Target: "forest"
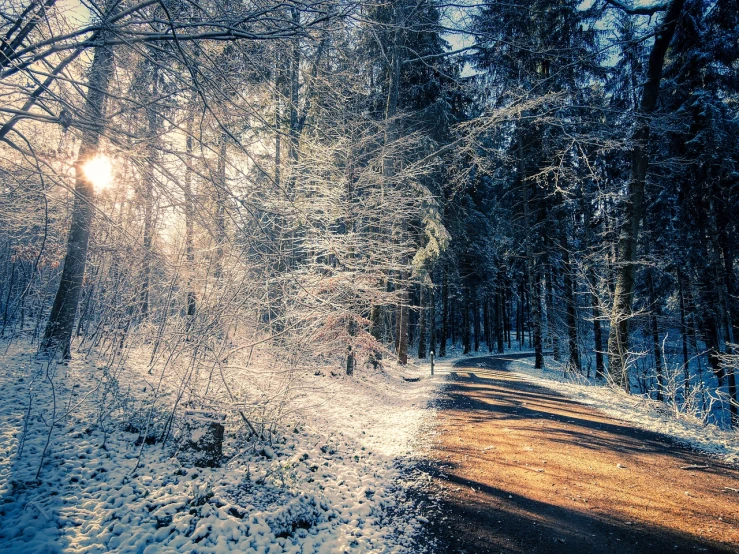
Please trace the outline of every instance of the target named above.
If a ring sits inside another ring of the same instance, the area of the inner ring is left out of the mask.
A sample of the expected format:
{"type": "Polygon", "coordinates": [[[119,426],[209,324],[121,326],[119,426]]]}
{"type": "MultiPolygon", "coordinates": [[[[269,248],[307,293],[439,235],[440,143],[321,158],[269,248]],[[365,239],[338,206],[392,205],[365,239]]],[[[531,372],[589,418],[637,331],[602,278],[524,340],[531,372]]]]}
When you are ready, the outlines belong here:
{"type": "MultiPolygon", "coordinates": [[[[292,416],[296,400],[315,393],[300,376],[341,378],[348,399],[372,376],[469,355],[531,353],[534,367],[571,380],[605,384],[728,431],[739,427],[739,15],[737,0],[556,0],[486,1],[406,0],[4,0],[0,5],[0,342],[7,367],[37,367],[17,375],[22,442],[11,449],[20,457],[35,428],[31,474],[37,481],[60,451],[54,429],[75,417],[79,388],[95,403],[86,433],[107,444],[115,422],[132,434],[134,473],[147,465],[144,448],[177,443],[189,409],[229,414],[227,432],[270,461],[280,437],[302,432],[292,416]],[[93,377],[71,377],[84,359],[94,366],[93,377]],[[134,365],[142,371],[130,382],[123,375],[134,365]],[[36,407],[43,389],[49,408],[36,407]]],[[[195,491],[191,505],[206,507],[207,494],[195,491]]],[[[294,522],[279,538],[304,527],[294,522]]]]}
{"type": "Polygon", "coordinates": [[[35,1],[3,6],[0,235],[2,336],[33,341],[43,353],[67,357],[92,349],[113,353],[131,344],[149,344],[152,361],[169,357],[208,368],[240,352],[269,347],[281,364],[294,367],[307,357],[340,366],[347,374],[394,357],[403,365],[410,355],[444,357],[456,346],[467,352],[534,349],[538,368],[549,351],[560,370],[595,377],[737,426],[736,345],[739,305],[737,274],[737,74],[739,53],[736,2],[686,0],[630,6],[616,0],[455,3],[427,0],[368,3],[346,1],[244,2],[116,1],[79,4],[35,1]]]}

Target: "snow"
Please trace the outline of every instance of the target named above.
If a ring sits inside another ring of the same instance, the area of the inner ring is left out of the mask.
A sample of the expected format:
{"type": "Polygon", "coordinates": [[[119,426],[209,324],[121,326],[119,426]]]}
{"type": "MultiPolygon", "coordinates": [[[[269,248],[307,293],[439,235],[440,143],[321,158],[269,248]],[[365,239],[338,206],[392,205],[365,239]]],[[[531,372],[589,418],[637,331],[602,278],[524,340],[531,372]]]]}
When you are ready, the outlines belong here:
{"type": "Polygon", "coordinates": [[[189,467],[173,449],[174,440],[164,445],[137,441],[139,434],[130,430],[131,421],[148,430],[152,420],[137,416],[145,402],[153,402],[152,390],[156,389],[157,413],[166,414],[177,396],[177,371],[167,371],[157,389],[157,376],[148,374],[145,353],[112,362],[79,354],[66,366],[36,361],[31,345],[14,342],[0,359],[0,532],[0,551],[25,553],[162,552],[250,552],[257,553],[418,552],[417,541],[428,521],[408,493],[418,474],[413,468],[428,446],[434,417],[433,400],[441,379],[419,379],[428,369],[421,366],[391,367],[385,372],[358,371],[352,379],[334,372],[303,372],[283,418],[283,428],[271,434],[271,440],[248,442],[233,433],[233,413],[229,414],[224,452],[227,461],[218,468],[189,467]]]}
{"type": "MultiPolygon", "coordinates": [[[[303,371],[289,377],[292,392],[277,403],[280,425],[260,441],[246,440],[238,413],[244,406],[241,389],[252,391],[254,398],[269,397],[267,388],[257,392],[255,383],[264,382],[274,368],[264,361],[247,370],[232,360],[233,395],[242,402],[227,407],[224,461],[218,468],[193,468],[172,439],[164,444],[139,440],[141,436],[157,437],[176,400],[183,373],[175,367],[149,373],[147,352],[112,359],[79,354],[66,366],[37,361],[32,346],[18,342],[8,345],[0,363],[0,551],[21,553],[170,552],[328,553],[355,552],[411,553],[427,550],[424,534],[433,508],[423,506],[413,491],[423,490],[424,472],[417,467],[434,440],[436,395],[459,357],[437,360],[437,377],[429,378],[428,361],[380,371],[361,369],[351,379],[338,370],[303,371]]],[[[655,401],[581,379],[577,383],[558,370],[535,371],[530,360],[511,360],[509,368],[527,379],[643,429],[659,432],[730,462],[739,462],[739,435],[702,422],[655,401]]],[[[181,406],[178,413],[212,414],[213,404],[202,412],[181,406]]],[[[173,425],[175,436],[188,428],[181,420],[173,425]]],[[[205,428],[194,428],[190,437],[199,439],[205,428]]],[[[248,416],[268,412],[265,405],[248,416]]],[[[218,388],[208,380],[210,395],[218,388]]],[[[283,387],[278,378],[271,387],[283,387]]]]}
{"type": "MultiPolygon", "coordinates": [[[[629,394],[617,387],[606,385],[578,376],[569,375],[558,369],[550,369],[538,370],[533,367],[533,361],[528,359],[510,360],[508,368],[532,383],[548,388],[577,401],[595,408],[611,417],[627,422],[640,429],[659,433],[671,437],[674,441],[732,464],[739,464],[739,430],[725,430],[691,415],[643,395],[629,394]]],[[[551,358],[545,358],[545,366],[551,368],[558,366],[551,358]]]]}

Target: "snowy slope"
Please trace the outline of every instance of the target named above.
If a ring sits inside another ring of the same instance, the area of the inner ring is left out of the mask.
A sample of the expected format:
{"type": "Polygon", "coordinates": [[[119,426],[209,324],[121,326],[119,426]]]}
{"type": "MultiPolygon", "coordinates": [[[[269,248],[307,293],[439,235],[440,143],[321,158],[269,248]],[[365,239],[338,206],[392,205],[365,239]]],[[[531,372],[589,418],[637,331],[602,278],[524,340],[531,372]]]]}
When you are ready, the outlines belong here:
{"type": "MultiPolygon", "coordinates": [[[[385,373],[357,374],[351,379],[341,375],[306,373],[300,376],[300,394],[291,398],[282,429],[272,435],[271,441],[240,442],[227,432],[226,462],[217,469],[185,467],[173,454],[173,440],[164,445],[137,444],[138,434],[126,427],[157,380],[145,371],[147,365],[126,360],[116,365],[79,355],[68,366],[37,363],[30,345],[15,344],[0,358],[0,545],[2,552],[248,552],[261,553],[414,552],[415,540],[426,522],[407,495],[412,466],[427,444],[422,440],[434,414],[428,407],[440,380],[406,381],[426,370],[409,368],[402,377],[396,368],[385,373]]],[[[176,380],[165,381],[157,397],[162,413],[174,402],[176,380]]]]}

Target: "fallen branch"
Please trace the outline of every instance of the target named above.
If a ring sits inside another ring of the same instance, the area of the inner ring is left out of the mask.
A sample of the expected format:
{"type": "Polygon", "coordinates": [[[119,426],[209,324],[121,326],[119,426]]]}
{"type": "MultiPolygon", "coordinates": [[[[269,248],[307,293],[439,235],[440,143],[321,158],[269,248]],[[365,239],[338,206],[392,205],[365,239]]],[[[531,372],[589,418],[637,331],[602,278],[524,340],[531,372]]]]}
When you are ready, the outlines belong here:
{"type": "Polygon", "coordinates": [[[686,466],[681,466],[680,469],[685,470],[694,470],[703,469],[707,469],[710,467],[707,465],[688,465],[686,466]]]}

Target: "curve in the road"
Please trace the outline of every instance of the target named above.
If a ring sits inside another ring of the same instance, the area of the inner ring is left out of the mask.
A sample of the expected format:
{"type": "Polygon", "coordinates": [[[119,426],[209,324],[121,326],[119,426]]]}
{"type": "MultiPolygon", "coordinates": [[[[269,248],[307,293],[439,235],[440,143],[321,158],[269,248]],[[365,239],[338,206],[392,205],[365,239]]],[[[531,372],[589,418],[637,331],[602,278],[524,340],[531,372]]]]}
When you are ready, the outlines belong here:
{"type": "Polygon", "coordinates": [[[454,365],[439,413],[438,436],[427,470],[432,476],[431,497],[438,501],[438,513],[431,522],[436,552],[583,553],[739,552],[739,470],[673,444],[663,435],[639,430],[529,381],[506,369],[511,361],[532,355],[525,353],[464,359],[454,365]]]}

